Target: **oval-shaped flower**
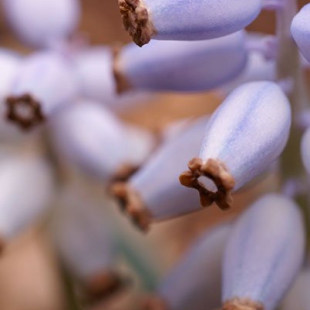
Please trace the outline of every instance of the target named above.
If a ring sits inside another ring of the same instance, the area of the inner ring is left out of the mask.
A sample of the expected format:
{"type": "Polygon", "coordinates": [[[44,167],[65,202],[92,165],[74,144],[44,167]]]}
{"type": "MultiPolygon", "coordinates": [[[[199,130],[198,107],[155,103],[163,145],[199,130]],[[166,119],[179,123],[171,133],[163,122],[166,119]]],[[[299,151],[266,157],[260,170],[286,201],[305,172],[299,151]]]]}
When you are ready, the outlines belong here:
{"type": "Polygon", "coordinates": [[[0,233],[2,241],[14,237],[36,221],[41,214],[45,211],[51,202],[54,192],[52,172],[47,162],[41,159],[29,155],[19,156],[12,154],[10,157],[1,158],[0,165],[0,182],[1,186],[0,197],[0,233]]]}
{"type": "Polygon", "coordinates": [[[155,296],[146,301],[145,309],[150,310],[166,310],[170,309],[185,310],[193,309],[198,310],[212,309],[219,308],[221,304],[222,270],[222,265],[223,255],[227,240],[231,231],[231,225],[221,225],[203,234],[185,254],[176,265],[161,282],[155,296]],[[156,307],[160,302],[163,305],[161,309],[156,307]]]}
{"type": "Polygon", "coordinates": [[[208,125],[198,158],[193,159],[188,163],[189,170],[180,175],[180,181],[184,186],[196,188],[199,192],[201,199],[201,204],[206,206],[215,201],[221,209],[226,209],[232,206],[231,192],[238,189],[262,172],[280,155],[286,144],[290,130],[291,120],[291,111],[289,101],[279,86],[272,82],[253,82],[244,84],[233,91],[213,114],[208,125]]]}
{"type": "Polygon", "coordinates": [[[3,0],[3,7],[5,15],[8,22],[22,41],[34,47],[46,47],[59,40],[63,40],[73,33],[79,21],[80,13],[80,5],[79,0],[3,0]]]}
{"type": "Polygon", "coordinates": [[[306,4],[295,16],[292,22],[291,27],[291,33],[303,56],[310,62],[310,26],[309,22],[310,18],[310,4],[306,4]]]}
{"type": "Polygon", "coordinates": [[[297,205],[286,197],[276,194],[267,194],[258,200],[247,210],[243,213],[234,226],[225,251],[223,269],[223,292],[222,299],[224,303],[223,310],[245,308],[251,310],[271,310],[275,308],[283,297],[297,275],[304,259],[305,245],[305,235],[302,216],[297,205]]]}
{"type": "Polygon", "coordinates": [[[227,35],[242,29],[251,23],[258,15],[262,8],[262,0],[253,0],[245,2],[241,2],[238,0],[202,0],[192,1],[180,0],[176,1],[164,0],[119,0],[119,4],[124,26],[131,36],[137,45],[142,46],[150,41],[152,38],[162,40],[205,40],[227,35]]]}
{"type": "Polygon", "coordinates": [[[50,128],[52,139],[59,154],[85,173],[105,181],[111,180],[111,178],[122,179],[132,172],[141,162],[145,160],[148,154],[152,150],[154,141],[151,136],[140,138],[132,130],[132,126],[126,133],[126,126],[121,123],[111,112],[98,103],[90,100],[80,100],[62,109],[50,118],[50,128]],[[133,154],[133,147],[137,148],[138,144],[137,140],[138,138],[140,150],[133,154]]]}
{"type": "Polygon", "coordinates": [[[103,205],[97,205],[90,199],[86,193],[81,193],[81,189],[73,188],[65,190],[62,194],[61,203],[61,207],[55,217],[52,228],[52,233],[57,252],[64,265],[79,283],[86,298],[91,300],[109,296],[121,288],[124,284],[122,278],[116,270],[116,266],[117,251],[109,216],[104,210],[103,205]]]}
{"type": "Polygon", "coordinates": [[[62,56],[50,51],[43,51],[31,55],[25,59],[19,68],[13,81],[11,89],[7,100],[8,110],[7,115],[8,119],[17,123],[22,129],[29,129],[40,123],[48,116],[61,106],[70,102],[77,96],[78,92],[76,79],[69,63],[62,56]]]}
{"type": "Polygon", "coordinates": [[[1,70],[0,81],[0,116],[1,114],[0,123],[0,139],[3,141],[7,141],[12,142],[24,137],[15,126],[8,121],[5,117],[6,113],[6,106],[5,101],[7,96],[8,96],[12,86],[12,83],[21,64],[23,59],[22,56],[8,49],[0,48],[0,66],[1,70]]]}
{"type": "Polygon", "coordinates": [[[305,167],[309,175],[310,173],[310,128],[308,128],[304,133],[301,142],[301,155],[304,167],[305,167]]]}
{"type": "Polygon", "coordinates": [[[129,179],[127,183],[115,183],[112,188],[113,193],[132,220],[143,230],[147,230],[152,220],[162,220],[195,211],[200,209],[198,196],[193,190],[189,190],[181,186],[178,181],[178,176],[188,157],[198,153],[200,147],[208,117],[203,117],[195,122],[175,137],[169,139],[151,156],[143,167],[129,179]]]}
{"type": "Polygon", "coordinates": [[[190,42],[182,41],[153,41],[141,50],[133,44],[127,46],[115,56],[114,71],[118,92],[127,91],[131,89],[144,90],[169,91],[196,91],[209,90],[219,86],[229,81],[238,75],[245,68],[247,61],[247,52],[245,44],[245,37],[244,32],[241,31],[224,37],[210,40],[190,42]]]}
{"type": "Polygon", "coordinates": [[[72,59],[74,70],[79,83],[79,90],[82,96],[89,99],[97,100],[112,109],[119,110],[130,107],[142,101],[149,99],[149,95],[145,93],[130,92],[121,95],[116,94],[116,84],[114,80],[112,69],[113,61],[113,51],[106,46],[97,46],[95,47],[85,48],[73,54],[72,59]]]}

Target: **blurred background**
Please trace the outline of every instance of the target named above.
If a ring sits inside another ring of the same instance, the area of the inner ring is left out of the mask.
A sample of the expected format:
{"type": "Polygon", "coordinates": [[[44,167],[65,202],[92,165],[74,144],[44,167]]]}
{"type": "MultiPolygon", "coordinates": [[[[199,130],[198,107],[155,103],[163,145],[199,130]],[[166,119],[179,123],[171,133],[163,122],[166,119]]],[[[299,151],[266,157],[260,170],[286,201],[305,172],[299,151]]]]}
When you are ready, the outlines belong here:
{"type": "MultiPolygon", "coordinates": [[[[67,309],[62,281],[58,271],[54,253],[42,228],[38,227],[33,227],[24,234],[12,242],[3,254],[0,260],[0,310],[56,310],[67,309]]],[[[224,213],[213,206],[200,212],[163,223],[154,224],[149,234],[144,237],[146,242],[150,244],[160,256],[160,267],[162,276],[170,269],[195,238],[218,222],[236,216],[243,208],[263,191],[270,189],[273,177],[269,177],[265,182],[255,186],[249,191],[244,191],[235,195],[235,207],[230,211],[224,213]]],[[[214,94],[183,95],[167,94],[157,97],[150,103],[141,105],[120,114],[123,119],[156,131],[174,120],[192,116],[200,115],[212,112],[221,100],[214,94]]],[[[114,44],[130,42],[130,38],[123,29],[118,9],[117,1],[99,0],[82,0],[83,6],[83,13],[80,31],[86,35],[92,44],[114,44]]],[[[136,296],[129,290],[103,304],[96,305],[93,309],[134,309],[134,300],[136,296]]],[[[1,45],[26,53],[32,52],[20,43],[16,39],[5,23],[1,13],[0,18],[0,35],[1,45]]],[[[269,12],[264,12],[248,29],[268,33],[273,33],[274,27],[274,14],[269,12]]]]}

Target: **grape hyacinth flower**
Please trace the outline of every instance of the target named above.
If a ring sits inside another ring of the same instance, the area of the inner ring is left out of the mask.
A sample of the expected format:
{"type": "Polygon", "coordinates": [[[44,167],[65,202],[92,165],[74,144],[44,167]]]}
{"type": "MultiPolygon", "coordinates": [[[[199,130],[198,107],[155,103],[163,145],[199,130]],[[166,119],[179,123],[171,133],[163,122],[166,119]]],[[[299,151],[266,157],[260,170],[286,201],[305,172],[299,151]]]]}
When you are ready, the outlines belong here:
{"type": "Polygon", "coordinates": [[[178,176],[189,156],[192,156],[198,152],[203,136],[204,129],[208,121],[208,117],[203,117],[190,125],[174,137],[166,141],[149,159],[143,167],[126,182],[117,182],[113,184],[111,189],[113,194],[119,201],[121,206],[138,227],[144,231],[148,230],[151,221],[162,220],[169,218],[196,211],[200,209],[199,200],[195,192],[191,190],[183,188],[178,181],[178,176]]]}
{"type": "Polygon", "coordinates": [[[227,35],[240,30],[247,26],[257,17],[261,10],[263,5],[262,0],[253,0],[245,2],[241,2],[237,0],[204,0],[190,1],[180,0],[171,2],[170,0],[119,0],[120,11],[125,29],[129,32],[133,40],[138,46],[142,46],[148,43],[152,38],[160,40],[202,40],[215,38],[227,35]]]}
{"type": "Polygon", "coordinates": [[[102,206],[96,205],[84,194],[77,195],[73,189],[66,189],[62,195],[61,202],[61,207],[55,217],[52,229],[53,240],[58,254],[62,262],[78,282],[84,299],[90,302],[95,300],[107,298],[124,288],[125,283],[123,278],[120,273],[115,268],[115,262],[118,255],[116,245],[113,238],[112,226],[102,206]]]}
{"type": "Polygon", "coordinates": [[[79,94],[85,98],[91,99],[100,102],[113,110],[121,111],[125,109],[129,109],[141,101],[149,99],[150,94],[139,92],[129,92],[125,94],[119,95],[115,93],[115,89],[117,88],[112,71],[113,59],[113,49],[107,46],[97,46],[93,47],[87,47],[73,53],[71,58],[73,69],[78,81],[79,94]]]}
{"type": "Polygon", "coordinates": [[[221,302],[222,272],[222,258],[227,240],[231,231],[231,225],[225,224],[206,232],[196,241],[168,275],[163,280],[160,284],[155,296],[150,297],[145,301],[144,308],[148,310],[166,310],[170,309],[183,310],[193,309],[197,310],[212,309],[220,307],[221,302]]]}
{"type": "Polygon", "coordinates": [[[310,62],[310,27],[309,23],[310,15],[310,4],[306,4],[297,14],[292,21],[291,28],[291,33],[303,56],[310,62]]]}
{"type": "Polygon", "coordinates": [[[38,47],[49,47],[58,42],[66,40],[75,30],[78,24],[80,15],[80,0],[3,0],[3,6],[5,17],[10,25],[22,41],[31,46],[38,47]]]}
{"type": "Polygon", "coordinates": [[[231,192],[236,191],[263,171],[280,155],[286,144],[290,130],[291,120],[291,111],[288,99],[278,85],[272,82],[252,82],[241,85],[233,91],[213,114],[206,129],[206,133],[198,157],[193,158],[188,164],[189,170],[180,175],[180,181],[182,185],[198,189],[202,206],[207,206],[215,202],[223,210],[230,208],[232,204],[231,192]]]}
{"type": "Polygon", "coordinates": [[[126,128],[126,125],[122,124],[113,113],[106,109],[97,101],[85,100],[79,100],[68,106],[63,108],[57,113],[50,117],[49,127],[53,144],[59,156],[66,160],[85,173],[106,182],[112,179],[119,180],[125,179],[138,168],[147,157],[154,147],[155,141],[152,135],[148,134],[144,131],[131,127],[126,128]]]}
{"type": "Polygon", "coordinates": [[[242,214],[233,227],[232,232],[228,240],[224,256],[223,273],[223,290],[222,299],[224,304],[222,310],[230,309],[271,310],[275,308],[286,292],[299,272],[304,259],[305,235],[302,217],[297,205],[291,200],[278,194],[267,194],[259,199],[242,214]]]}
{"type": "Polygon", "coordinates": [[[118,92],[121,93],[131,90],[174,91],[205,91],[218,87],[239,75],[246,65],[247,61],[247,51],[245,41],[245,33],[241,31],[220,38],[209,40],[192,42],[180,41],[153,41],[148,45],[142,49],[132,44],[127,45],[115,55],[114,64],[114,73],[118,92]]]}
{"type": "Polygon", "coordinates": [[[0,199],[0,223],[1,249],[3,249],[6,241],[14,237],[22,232],[32,224],[36,220],[46,212],[51,203],[54,192],[54,182],[50,165],[47,161],[32,155],[25,155],[10,154],[0,159],[0,182],[1,186],[0,199]]]}
{"type": "Polygon", "coordinates": [[[63,56],[54,52],[48,50],[35,53],[24,59],[11,84],[11,89],[7,98],[7,117],[10,121],[14,122],[23,129],[27,130],[43,122],[45,118],[53,113],[61,106],[72,102],[78,95],[77,81],[70,64],[63,56]]]}

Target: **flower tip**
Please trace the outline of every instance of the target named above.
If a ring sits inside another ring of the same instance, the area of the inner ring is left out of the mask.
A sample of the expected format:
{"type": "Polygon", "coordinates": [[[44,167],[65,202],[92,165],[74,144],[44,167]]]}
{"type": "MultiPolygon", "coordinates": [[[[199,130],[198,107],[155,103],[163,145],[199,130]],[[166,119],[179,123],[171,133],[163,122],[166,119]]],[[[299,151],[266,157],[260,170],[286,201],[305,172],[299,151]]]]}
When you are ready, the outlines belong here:
{"type": "Polygon", "coordinates": [[[233,190],[235,183],[234,179],[227,169],[223,163],[219,161],[214,159],[210,159],[205,163],[199,158],[194,158],[188,162],[188,166],[189,170],[182,173],[179,178],[181,184],[187,187],[195,188],[199,192],[201,205],[203,206],[208,206],[215,202],[222,210],[226,210],[230,209],[232,205],[232,201],[231,192],[233,190]],[[210,190],[201,182],[199,182],[199,177],[205,177],[213,181],[217,188],[218,189],[214,192],[210,190]]]}
{"type": "Polygon", "coordinates": [[[110,272],[105,272],[97,275],[91,278],[83,287],[83,296],[82,298],[84,302],[88,304],[92,304],[96,302],[106,300],[115,295],[123,291],[128,288],[128,287],[132,282],[130,278],[121,275],[114,271],[108,271],[110,272]]]}
{"type": "Polygon", "coordinates": [[[247,299],[233,298],[233,299],[226,301],[223,306],[221,310],[264,310],[264,306],[261,303],[253,301],[249,299],[247,299]]]}
{"type": "Polygon", "coordinates": [[[142,302],[141,306],[141,310],[168,310],[168,307],[166,303],[162,298],[158,296],[150,295],[151,296],[147,296],[142,302]]]}
{"type": "Polygon", "coordinates": [[[110,190],[112,195],[119,201],[121,209],[126,212],[133,222],[141,231],[146,232],[148,231],[151,221],[152,217],[149,211],[145,207],[140,196],[134,189],[124,182],[117,182],[111,185],[110,190]]]}
{"type": "Polygon", "coordinates": [[[149,19],[149,14],[147,8],[143,6],[140,0],[119,0],[119,8],[122,18],[124,27],[128,32],[132,38],[135,43],[140,47],[146,44],[150,41],[152,36],[156,33],[155,29],[153,25],[149,19]]]}
{"type": "Polygon", "coordinates": [[[29,94],[25,94],[20,96],[10,96],[6,98],[7,111],[6,118],[10,121],[15,123],[22,129],[26,131],[31,129],[45,120],[45,117],[42,111],[40,102],[35,99],[29,94]]]}

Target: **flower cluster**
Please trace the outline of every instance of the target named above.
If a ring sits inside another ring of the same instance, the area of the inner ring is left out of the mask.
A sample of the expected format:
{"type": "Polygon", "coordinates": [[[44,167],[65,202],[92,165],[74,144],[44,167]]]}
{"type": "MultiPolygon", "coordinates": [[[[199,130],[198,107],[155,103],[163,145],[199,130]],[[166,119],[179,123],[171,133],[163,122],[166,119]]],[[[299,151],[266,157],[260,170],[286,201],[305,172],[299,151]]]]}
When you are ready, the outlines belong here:
{"type": "Polygon", "coordinates": [[[91,46],[76,33],[81,11],[79,0],[2,0],[5,19],[23,43],[35,50],[27,56],[4,48],[0,48],[0,85],[1,105],[0,138],[3,146],[0,150],[0,224],[1,246],[44,216],[60,263],[80,289],[77,298],[81,304],[106,299],[132,285],[117,263],[119,256],[134,260],[138,274],[151,294],[142,297],[135,309],[152,310],[274,310],[282,303],[285,310],[308,309],[310,305],[306,293],[309,277],[307,246],[309,225],[310,124],[309,111],[310,97],[307,90],[304,70],[310,60],[310,3],[298,12],[295,0],[119,0],[120,16],[134,42],[119,48],[104,46],[91,46]],[[148,232],[154,222],[166,220],[217,205],[223,211],[234,208],[234,193],[261,181],[270,171],[278,175],[277,191],[262,194],[236,219],[224,222],[201,236],[166,276],[150,289],[146,280],[153,268],[145,254],[149,249],[143,237],[130,238],[112,209],[117,204],[141,232],[148,232]],[[212,91],[225,98],[213,113],[179,123],[170,133],[155,134],[121,120],[116,113],[160,92],[194,93],[212,91]],[[273,10],[277,19],[275,36],[246,32],[246,28],[263,10],[273,10]]]}

